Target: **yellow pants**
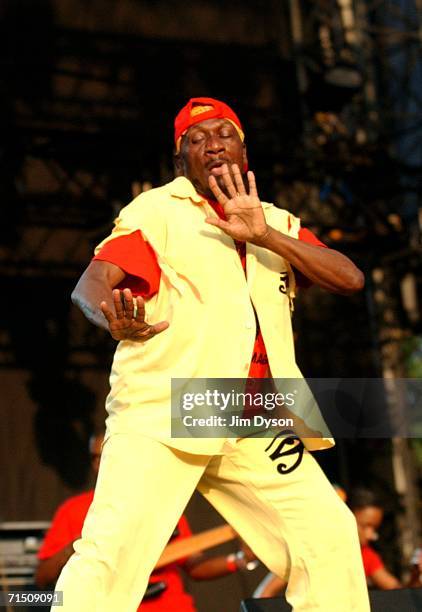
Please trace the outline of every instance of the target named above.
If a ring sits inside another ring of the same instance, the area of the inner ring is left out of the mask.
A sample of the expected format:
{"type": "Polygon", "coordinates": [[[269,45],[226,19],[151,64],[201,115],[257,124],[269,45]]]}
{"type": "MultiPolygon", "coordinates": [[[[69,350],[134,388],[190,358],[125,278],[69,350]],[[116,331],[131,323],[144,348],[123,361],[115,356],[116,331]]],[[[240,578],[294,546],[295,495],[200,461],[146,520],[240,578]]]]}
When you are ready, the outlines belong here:
{"type": "Polygon", "coordinates": [[[81,539],[74,543],[75,553],[63,569],[55,588],[64,596],[63,612],[135,612],[145,591],[150,573],[171,535],[193,492],[196,487],[249,545],[261,561],[275,574],[288,578],[287,598],[295,611],[346,612],[368,612],[370,608],[354,517],[337,495],[314,459],[297,440],[244,439],[226,442],[225,454],[217,456],[195,455],[172,449],[157,441],[135,434],[111,434],[104,446],[94,499],[85,521],[81,539]]]}

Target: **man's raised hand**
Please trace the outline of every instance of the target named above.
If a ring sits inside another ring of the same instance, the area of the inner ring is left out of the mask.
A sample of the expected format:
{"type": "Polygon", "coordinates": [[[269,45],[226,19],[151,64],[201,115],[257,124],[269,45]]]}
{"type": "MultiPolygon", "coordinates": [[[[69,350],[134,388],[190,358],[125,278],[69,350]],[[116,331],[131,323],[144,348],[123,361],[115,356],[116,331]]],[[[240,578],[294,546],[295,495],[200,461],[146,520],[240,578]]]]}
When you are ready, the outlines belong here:
{"type": "Polygon", "coordinates": [[[105,301],[101,302],[100,307],[108,323],[110,334],[116,340],[129,340],[142,342],[148,340],[168,328],[169,324],[167,321],[162,321],[153,325],[149,325],[145,320],[145,303],[141,296],[136,296],[136,317],[132,293],[130,289],[124,289],[122,292],[118,289],[113,289],[113,301],[115,312],[114,314],[105,301]]]}
{"type": "Polygon", "coordinates": [[[270,229],[266,222],[261,203],[258,196],[254,174],[250,170],[247,174],[249,194],[246,190],[240,170],[237,164],[233,164],[230,169],[225,163],[222,167],[222,179],[226,193],[221,189],[214,175],[209,176],[209,186],[217,200],[223,207],[227,220],[218,219],[214,217],[207,217],[206,222],[220,228],[235,240],[251,242],[260,245],[269,233],[270,229]]]}

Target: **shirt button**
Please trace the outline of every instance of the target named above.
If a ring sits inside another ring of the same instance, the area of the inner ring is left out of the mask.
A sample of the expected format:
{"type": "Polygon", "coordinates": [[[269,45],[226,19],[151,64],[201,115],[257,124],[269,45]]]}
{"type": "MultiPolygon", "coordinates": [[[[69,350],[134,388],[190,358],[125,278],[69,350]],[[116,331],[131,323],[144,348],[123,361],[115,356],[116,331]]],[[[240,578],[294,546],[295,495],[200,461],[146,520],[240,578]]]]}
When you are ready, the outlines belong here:
{"type": "Polygon", "coordinates": [[[252,329],[252,323],[248,322],[246,325],[247,330],[248,329],[252,329]]]}

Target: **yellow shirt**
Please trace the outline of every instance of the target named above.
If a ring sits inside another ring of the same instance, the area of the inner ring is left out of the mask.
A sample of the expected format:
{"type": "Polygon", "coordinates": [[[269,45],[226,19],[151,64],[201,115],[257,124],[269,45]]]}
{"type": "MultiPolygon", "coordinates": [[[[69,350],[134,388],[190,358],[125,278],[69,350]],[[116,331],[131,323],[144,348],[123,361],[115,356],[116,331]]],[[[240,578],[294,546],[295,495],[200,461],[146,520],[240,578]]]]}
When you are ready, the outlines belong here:
{"type": "MultiPolygon", "coordinates": [[[[171,379],[247,378],[256,332],[255,311],[259,321],[274,379],[303,378],[295,362],[291,317],[291,305],[294,295],[294,275],[289,264],[281,257],[266,249],[247,243],[247,280],[232,239],[221,230],[204,222],[206,217],[216,215],[209,203],[197,193],[188,179],[180,177],[163,186],[143,193],[121,210],[113,231],[97,248],[97,253],[108,240],[139,230],[155,251],[162,274],[158,293],[146,303],[146,316],[149,323],[167,320],[170,328],[144,343],[121,341],[116,348],[110,379],[111,389],[105,406],[109,414],[107,425],[110,432],[138,431],[178,449],[201,454],[218,454],[224,442],[222,438],[171,438],[171,379]],[[285,283],[281,292],[280,282],[285,283]]],[[[299,423],[298,431],[308,448],[323,448],[333,445],[331,438],[306,436],[310,429],[317,434],[327,430],[317,407],[306,405],[305,427],[299,423]]],[[[285,234],[297,238],[300,225],[298,218],[263,201],[263,210],[269,224],[285,234]]]]}

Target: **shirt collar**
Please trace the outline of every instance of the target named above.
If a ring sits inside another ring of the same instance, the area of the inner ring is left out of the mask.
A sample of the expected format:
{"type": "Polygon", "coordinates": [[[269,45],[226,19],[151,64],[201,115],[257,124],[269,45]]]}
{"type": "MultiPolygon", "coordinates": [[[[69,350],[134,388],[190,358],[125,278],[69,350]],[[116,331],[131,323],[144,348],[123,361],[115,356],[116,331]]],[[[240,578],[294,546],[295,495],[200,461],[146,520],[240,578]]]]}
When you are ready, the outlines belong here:
{"type": "Polygon", "coordinates": [[[195,203],[200,205],[206,202],[206,198],[198,194],[193,185],[187,178],[183,176],[179,176],[170,183],[170,192],[172,196],[182,199],[191,199],[195,203]]]}
{"type": "MultiPolygon", "coordinates": [[[[171,195],[178,198],[183,199],[190,199],[196,204],[200,205],[204,205],[208,201],[206,197],[199,194],[195,189],[191,181],[183,176],[179,176],[172,181],[169,185],[171,195]]],[[[261,204],[264,209],[273,206],[266,202],[261,201],[261,204]]]]}

